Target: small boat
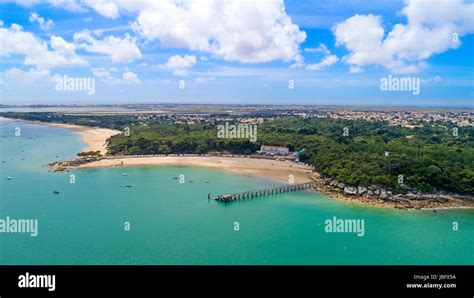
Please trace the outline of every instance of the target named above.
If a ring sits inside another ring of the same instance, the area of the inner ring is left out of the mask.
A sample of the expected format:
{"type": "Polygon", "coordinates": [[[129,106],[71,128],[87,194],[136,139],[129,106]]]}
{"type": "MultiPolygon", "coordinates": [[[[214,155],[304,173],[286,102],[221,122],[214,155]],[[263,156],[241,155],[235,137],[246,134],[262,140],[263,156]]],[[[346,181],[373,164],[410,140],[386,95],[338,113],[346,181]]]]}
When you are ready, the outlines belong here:
{"type": "Polygon", "coordinates": [[[52,192],[55,194],[59,194],[59,191],[56,190],[52,192]]]}
{"type": "Polygon", "coordinates": [[[193,183],[193,180],[189,180],[189,183],[193,183]]]}
{"type": "Polygon", "coordinates": [[[129,185],[126,185],[126,187],[131,188],[133,186],[129,185]]]}
{"type": "Polygon", "coordinates": [[[211,182],[207,181],[205,183],[207,184],[211,182]]]}
{"type": "Polygon", "coordinates": [[[123,173],[122,176],[127,176],[127,173],[123,173]]]}
{"type": "Polygon", "coordinates": [[[178,179],[178,177],[172,177],[172,179],[178,179]]]}
{"type": "Polygon", "coordinates": [[[11,180],[12,178],[13,177],[9,176],[8,175],[7,180],[11,180]]]}

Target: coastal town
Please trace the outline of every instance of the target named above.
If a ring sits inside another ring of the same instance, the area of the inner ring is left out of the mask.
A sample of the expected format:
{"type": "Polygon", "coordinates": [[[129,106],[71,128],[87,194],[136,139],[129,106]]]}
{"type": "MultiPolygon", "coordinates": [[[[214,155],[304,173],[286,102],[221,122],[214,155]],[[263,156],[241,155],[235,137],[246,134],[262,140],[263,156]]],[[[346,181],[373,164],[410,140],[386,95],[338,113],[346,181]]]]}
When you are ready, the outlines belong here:
{"type": "Polygon", "coordinates": [[[202,124],[210,124],[228,121],[238,121],[242,123],[261,123],[265,119],[269,120],[284,119],[290,117],[310,118],[310,117],[352,120],[379,121],[385,121],[391,125],[399,125],[407,127],[417,127],[434,122],[447,122],[462,127],[472,126],[474,122],[474,112],[465,110],[456,111],[416,109],[411,110],[391,108],[390,109],[382,108],[378,110],[374,108],[367,109],[350,107],[346,108],[342,107],[287,106],[273,106],[269,108],[268,106],[230,106],[224,109],[220,109],[210,105],[206,107],[207,106],[195,106],[185,107],[186,113],[172,109],[167,110],[166,107],[162,108],[162,113],[151,113],[141,114],[137,107],[135,112],[142,125],[146,125],[146,122],[156,120],[165,120],[171,123],[202,124]]]}
{"type": "Polygon", "coordinates": [[[207,105],[203,104],[197,105],[188,104],[184,105],[170,104],[136,104],[132,105],[102,105],[86,106],[68,105],[54,106],[46,105],[18,106],[0,105],[0,111],[23,108],[25,111],[32,110],[50,113],[49,117],[52,122],[64,115],[124,115],[133,116],[136,122],[130,124],[147,126],[156,121],[178,124],[214,124],[229,121],[236,121],[240,123],[261,123],[266,120],[270,121],[292,117],[309,118],[313,117],[349,120],[382,121],[394,126],[402,126],[411,128],[434,123],[450,123],[459,127],[468,127],[474,125],[474,112],[470,109],[415,108],[373,107],[368,108],[353,106],[349,107],[339,106],[330,106],[280,105],[276,106],[260,105],[207,105]]]}

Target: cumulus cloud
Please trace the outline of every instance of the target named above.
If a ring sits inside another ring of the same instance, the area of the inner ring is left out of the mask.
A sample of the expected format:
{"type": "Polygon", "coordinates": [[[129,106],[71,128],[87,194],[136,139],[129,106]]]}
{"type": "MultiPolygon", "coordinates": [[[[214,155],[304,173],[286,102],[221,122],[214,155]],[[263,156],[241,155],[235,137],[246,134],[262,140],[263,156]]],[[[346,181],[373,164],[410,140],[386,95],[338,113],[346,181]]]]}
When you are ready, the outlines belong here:
{"type": "Polygon", "coordinates": [[[100,79],[101,81],[105,82],[112,83],[117,81],[117,79],[112,76],[111,71],[113,71],[113,70],[105,68],[106,67],[100,67],[96,68],[91,68],[91,70],[94,76],[100,79]]]}
{"type": "MultiPolygon", "coordinates": [[[[138,16],[131,26],[144,40],[151,41],[158,40],[163,47],[174,48],[183,48],[209,53],[229,61],[236,61],[244,63],[258,63],[279,60],[301,64],[303,59],[300,53],[300,44],[306,40],[306,33],[297,26],[286,13],[283,0],[244,1],[240,0],[184,0],[180,1],[168,0],[153,1],[87,0],[73,1],[61,0],[46,0],[52,6],[70,5],[69,10],[83,10],[91,9],[103,16],[114,19],[120,16],[121,12],[132,12],[138,16]]],[[[29,2],[22,0],[17,0],[17,3],[30,6],[39,2],[35,0],[29,2]]]]}
{"type": "Polygon", "coordinates": [[[2,57],[7,56],[11,54],[21,54],[26,55],[35,51],[47,49],[47,44],[35,37],[35,35],[29,32],[22,31],[22,27],[16,24],[12,24],[10,28],[0,28],[0,42],[2,45],[0,48],[0,56],[2,57]]]}
{"type": "Polygon", "coordinates": [[[134,72],[126,71],[128,72],[124,72],[122,77],[124,81],[133,84],[140,84],[141,82],[138,77],[137,74],[133,73],[134,72]]]}
{"type": "Polygon", "coordinates": [[[45,69],[55,67],[88,65],[86,61],[75,54],[76,47],[75,45],[66,41],[62,37],[56,36],[52,36],[49,43],[52,50],[49,50],[48,43],[36,37],[33,33],[29,32],[23,31],[21,26],[13,23],[10,28],[0,28],[0,43],[3,47],[0,47],[0,57],[7,57],[12,54],[25,55],[24,65],[34,65],[45,69]]]}
{"type": "Polygon", "coordinates": [[[95,68],[91,68],[92,74],[103,82],[107,83],[116,84],[142,84],[137,74],[129,71],[128,70],[122,73],[122,77],[117,77],[112,73],[116,73],[120,70],[114,67],[109,68],[103,67],[99,67],[95,68]]]}
{"type": "Polygon", "coordinates": [[[82,12],[86,11],[85,7],[84,6],[80,1],[66,0],[15,0],[15,3],[27,7],[31,7],[37,4],[46,3],[54,7],[58,8],[62,8],[70,11],[77,12],[82,12]]]}
{"type": "Polygon", "coordinates": [[[318,44],[320,45],[316,48],[305,48],[304,51],[308,53],[322,53],[327,56],[328,55],[330,55],[330,51],[328,50],[327,46],[323,44],[318,44]]]}
{"type": "Polygon", "coordinates": [[[306,47],[305,52],[310,53],[323,53],[324,55],[323,59],[319,63],[315,63],[306,65],[306,70],[313,71],[317,71],[325,69],[325,68],[335,64],[339,61],[339,59],[336,55],[332,55],[326,45],[322,44],[321,44],[316,48],[307,48],[306,47]]]}
{"type": "Polygon", "coordinates": [[[37,0],[15,0],[16,1],[14,2],[18,4],[26,7],[30,7],[34,5],[39,3],[39,1],[37,0]]]}
{"type": "Polygon", "coordinates": [[[106,17],[114,19],[118,17],[119,15],[119,9],[117,5],[112,1],[108,0],[82,0],[82,3],[89,6],[95,10],[98,13],[106,17]]]}
{"type": "Polygon", "coordinates": [[[424,83],[428,84],[433,83],[437,83],[442,81],[442,78],[439,76],[437,75],[431,78],[422,79],[421,82],[424,83]]]}
{"type": "Polygon", "coordinates": [[[358,73],[363,72],[363,68],[358,66],[350,66],[349,69],[349,73],[358,73]]]}
{"type": "Polygon", "coordinates": [[[79,47],[89,52],[109,55],[113,62],[124,63],[128,63],[141,58],[141,51],[136,45],[134,39],[127,34],[125,34],[123,39],[112,35],[99,40],[93,37],[89,31],[85,30],[74,34],[73,38],[79,47]]]}
{"type": "Polygon", "coordinates": [[[174,75],[182,76],[187,75],[187,70],[196,64],[197,60],[195,56],[189,55],[179,56],[181,55],[175,55],[170,57],[169,57],[168,61],[163,65],[162,66],[168,69],[172,70],[174,75]]]}
{"type": "Polygon", "coordinates": [[[434,5],[428,1],[422,1],[406,0],[406,5],[401,12],[407,19],[407,24],[395,24],[391,30],[386,35],[382,23],[381,17],[373,15],[355,15],[338,24],[333,27],[333,32],[336,38],[336,45],[344,45],[351,53],[344,57],[343,61],[358,70],[367,65],[379,65],[395,73],[415,73],[427,67],[426,60],[435,54],[451,49],[457,49],[460,45],[460,37],[474,31],[474,3],[465,3],[461,0],[445,1],[438,2],[434,5]]]}
{"type": "Polygon", "coordinates": [[[325,56],[321,62],[312,64],[308,64],[306,67],[307,70],[314,71],[322,70],[329,66],[334,65],[339,60],[337,56],[335,55],[328,55],[330,56],[325,56]]]}
{"type": "Polygon", "coordinates": [[[298,26],[293,23],[285,11],[283,0],[269,1],[248,1],[230,0],[226,1],[212,0],[191,0],[179,1],[163,0],[159,1],[147,2],[146,7],[140,7],[137,19],[132,26],[140,36],[149,41],[158,40],[162,46],[172,48],[186,48],[210,53],[229,61],[237,61],[245,63],[257,63],[275,60],[294,61],[301,60],[299,46],[306,38],[306,33],[300,30],[298,26]]]}
{"type": "Polygon", "coordinates": [[[29,18],[29,20],[32,24],[33,23],[37,22],[42,30],[47,31],[48,31],[53,27],[54,23],[51,19],[46,20],[42,17],[41,17],[36,13],[32,13],[29,18]]]}
{"type": "Polygon", "coordinates": [[[29,81],[33,81],[45,79],[51,79],[50,71],[47,69],[43,69],[31,68],[27,71],[23,71],[17,68],[14,68],[7,70],[5,74],[9,77],[11,78],[29,81]]]}

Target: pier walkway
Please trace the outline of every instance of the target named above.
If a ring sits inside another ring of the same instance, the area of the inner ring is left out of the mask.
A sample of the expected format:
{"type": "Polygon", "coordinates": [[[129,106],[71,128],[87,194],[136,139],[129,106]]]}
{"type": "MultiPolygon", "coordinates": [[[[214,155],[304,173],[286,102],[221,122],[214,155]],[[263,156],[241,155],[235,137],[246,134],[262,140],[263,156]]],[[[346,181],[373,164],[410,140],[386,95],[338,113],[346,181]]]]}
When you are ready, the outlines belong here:
{"type": "Polygon", "coordinates": [[[214,200],[221,202],[228,203],[240,200],[249,199],[272,195],[285,193],[297,191],[311,188],[312,183],[304,183],[302,184],[292,184],[274,188],[268,189],[259,190],[242,192],[236,193],[222,194],[215,197],[214,196],[214,200]]]}

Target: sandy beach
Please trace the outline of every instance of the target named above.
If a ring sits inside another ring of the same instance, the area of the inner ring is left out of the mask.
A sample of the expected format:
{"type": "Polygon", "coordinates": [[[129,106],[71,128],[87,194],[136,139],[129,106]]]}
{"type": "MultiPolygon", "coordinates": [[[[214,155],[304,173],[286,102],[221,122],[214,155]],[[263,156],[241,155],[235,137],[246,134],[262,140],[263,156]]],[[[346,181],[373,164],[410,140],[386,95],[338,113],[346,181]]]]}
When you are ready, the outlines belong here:
{"type": "Polygon", "coordinates": [[[88,146],[82,150],[82,152],[93,151],[100,151],[104,156],[106,153],[106,140],[110,137],[117,134],[121,134],[121,131],[114,130],[102,128],[98,128],[82,126],[66,124],[53,123],[49,126],[60,127],[70,129],[80,134],[84,143],[88,146]]]}
{"type": "Polygon", "coordinates": [[[88,146],[82,150],[82,152],[93,151],[99,151],[103,154],[106,155],[106,140],[111,136],[121,133],[121,131],[114,130],[110,129],[82,126],[70,124],[57,123],[53,123],[37,121],[32,121],[20,119],[14,119],[10,118],[0,117],[0,120],[19,120],[26,123],[38,125],[43,125],[68,129],[72,130],[80,134],[83,142],[88,146]]]}
{"type": "Polygon", "coordinates": [[[305,183],[311,181],[310,177],[313,173],[311,168],[306,166],[289,161],[283,161],[238,157],[202,157],[169,156],[165,157],[146,157],[128,158],[104,159],[78,166],[83,168],[98,167],[133,166],[160,166],[164,165],[173,166],[194,166],[224,169],[232,171],[241,174],[252,176],[264,177],[277,180],[284,182],[288,182],[291,174],[294,178],[294,183],[305,183]]]}

